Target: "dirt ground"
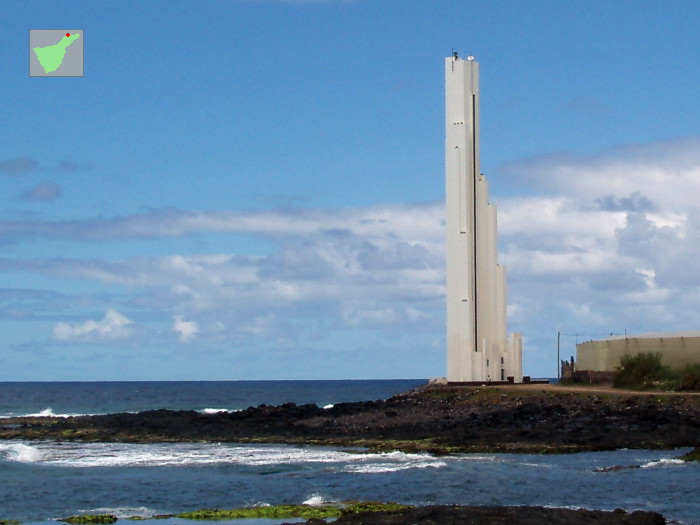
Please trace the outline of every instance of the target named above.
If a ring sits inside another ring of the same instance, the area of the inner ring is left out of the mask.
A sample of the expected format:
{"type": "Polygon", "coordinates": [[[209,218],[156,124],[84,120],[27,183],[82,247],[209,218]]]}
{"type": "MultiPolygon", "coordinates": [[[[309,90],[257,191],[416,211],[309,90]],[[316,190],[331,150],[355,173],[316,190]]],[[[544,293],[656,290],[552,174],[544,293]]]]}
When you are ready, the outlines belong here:
{"type": "Polygon", "coordinates": [[[624,396],[634,395],[651,396],[700,396],[700,392],[685,392],[643,391],[614,388],[609,385],[571,385],[549,384],[516,384],[512,385],[497,386],[505,390],[524,390],[528,391],[573,392],[619,395],[624,396]]]}

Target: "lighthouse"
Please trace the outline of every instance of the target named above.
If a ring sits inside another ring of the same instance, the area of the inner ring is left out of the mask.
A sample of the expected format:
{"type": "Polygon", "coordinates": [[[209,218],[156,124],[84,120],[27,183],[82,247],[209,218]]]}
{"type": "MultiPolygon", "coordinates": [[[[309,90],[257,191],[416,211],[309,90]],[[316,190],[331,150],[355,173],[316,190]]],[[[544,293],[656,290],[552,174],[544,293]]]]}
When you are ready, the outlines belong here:
{"type": "Polygon", "coordinates": [[[522,381],[522,340],[520,334],[507,335],[506,308],[506,269],[498,264],[497,249],[497,207],[489,203],[487,179],[480,171],[479,142],[479,64],[470,56],[463,60],[455,53],[445,61],[446,139],[445,143],[446,191],[447,378],[449,382],[522,381]]]}

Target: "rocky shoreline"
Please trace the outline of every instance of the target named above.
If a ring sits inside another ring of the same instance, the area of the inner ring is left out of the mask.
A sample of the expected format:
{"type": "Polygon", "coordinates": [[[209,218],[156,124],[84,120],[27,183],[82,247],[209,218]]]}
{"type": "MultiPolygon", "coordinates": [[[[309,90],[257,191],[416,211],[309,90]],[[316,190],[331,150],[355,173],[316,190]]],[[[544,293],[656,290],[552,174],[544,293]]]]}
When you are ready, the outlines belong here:
{"type": "Polygon", "coordinates": [[[231,413],[204,414],[193,411],[152,410],[144,412],[62,418],[48,417],[9,418],[0,421],[0,439],[105,441],[110,442],[173,442],[177,441],[262,442],[362,447],[375,451],[397,450],[426,452],[437,454],[480,452],[556,453],[634,448],[652,449],[700,446],[700,397],[684,395],[646,395],[631,393],[572,392],[562,389],[491,387],[461,387],[430,385],[385,400],[343,403],[324,409],[312,404],[299,406],[292,403],[275,406],[262,405],[231,413]]]}
{"type": "MultiPolygon", "coordinates": [[[[579,509],[553,508],[537,506],[467,506],[445,505],[417,506],[363,502],[355,502],[341,505],[326,505],[318,507],[303,505],[294,505],[225,510],[203,510],[179,514],[156,516],[148,519],[180,518],[189,520],[212,521],[257,518],[277,519],[304,518],[307,525],[328,525],[329,521],[337,525],[406,525],[410,524],[437,525],[463,524],[476,525],[506,524],[513,525],[539,525],[543,523],[570,525],[662,525],[667,522],[662,515],[654,512],[636,511],[629,513],[621,509],[610,511],[579,509]]],[[[110,525],[120,521],[113,514],[74,516],[60,520],[73,525],[110,525]]],[[[281,525],[292,525],[288,521],[281,525]]]]}
{"type": "MultiPolygon", "coordinates": [[[[336,525],[496,525],[539,525],[543,524],[578,525],[662,525],[667,522],[662,515],[654,512],[636,511],[628,513],[620,509],[613,511],[601,511],[597,510],[550,508],[536,506],[528,507],[476,506],[427,506],[395,511],[382,511],[343,515],[332,523],[336,525]]],[[[304,522],[308,525],[328,525],[325,521],[318,519],[311,519],[304,522]]]]}

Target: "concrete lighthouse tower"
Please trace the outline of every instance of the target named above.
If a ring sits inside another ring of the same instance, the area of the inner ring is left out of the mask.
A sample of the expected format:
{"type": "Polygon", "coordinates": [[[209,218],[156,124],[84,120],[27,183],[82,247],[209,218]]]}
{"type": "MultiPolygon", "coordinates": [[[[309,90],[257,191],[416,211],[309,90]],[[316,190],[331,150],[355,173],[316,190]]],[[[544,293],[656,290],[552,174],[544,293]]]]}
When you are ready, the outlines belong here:
{"type": "Polygon", "coordinates": [[[511,376],[516,383],[522,381],[522,342],[520,334],[513,334],[508,339],[506,324],[506,270],[497,264],[497,232],[496,207],[488,202],[488,184],[484,175],[480,173],[479,144],[479,65],[471,56],[464,60],[455,53],[445,60],[446,132],[446,165],[447,353],[447,376],[449,382],[490,381],[507,381],[511,376]]]}

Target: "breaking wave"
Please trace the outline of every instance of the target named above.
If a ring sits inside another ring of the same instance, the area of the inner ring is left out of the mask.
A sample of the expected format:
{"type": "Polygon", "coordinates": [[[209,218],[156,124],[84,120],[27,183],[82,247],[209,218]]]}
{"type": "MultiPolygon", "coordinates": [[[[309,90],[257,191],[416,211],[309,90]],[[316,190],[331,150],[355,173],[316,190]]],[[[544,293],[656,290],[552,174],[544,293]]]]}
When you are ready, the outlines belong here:
{"type": "Polygon", "coordinates": [[[30,445],[15,443],[0,443],[0,454],[8,461],[27,463],[37,463],[49,466],[74,468],[194,466],[223,464],[256,467],[265,467],[279,465],[302,465],[325,464],[329,469],[350,473],[382,473],[417,468],[439,468],[447,465],[445,461],[423,454],[408,454],[400,452],[361,454],[337,450],[312,447],[306,448],[278,445],[202,444],[179,443],[175,444],[139,444],[117,443],[41,442],[30,445]]]}
{"type": "Polygon", "coordinates": [[[438,468],[447,466],[447,462],[435,458],[426,454],[408,454],[401,452],[393,452],[384,454],[373,454],[359,457],[357,462],[344,467],[344,472],[361,473],[367,473],[372,474],[394,472],[414,468],[424,469],[425,468],[438,468]]]}
{"type": "Polygon", "coordinates": [[[38,449],[34,447],[20,443],[0,443],[0,457],[9,461],[21,463],[34,463],[40,461],[43,456],[42,452],[38,449]]]}
{"type": "Polygon", "coordinates": [[[103,507],[91,509],[79,509],[77,512],[81,514],[111,514],[120,519],[124,519],[134,517],[147,518],[159,514],[159,511],[146,507],[142,506],[140,507],[118,507],[114,508],[108,507],[103,507]]]}
{"type": "Polygon", "coordinates": [[[303,503],[304,505],[315,506],[320,506],[330,502],[331,501],[327,499],[322,495],[317,492],[315,492],[307,499],[303,503]]]}
{"type": "Polygon", "coordinates": [[[230,410],[221,408],[206,408],[200,412],[207,414],[229,413],[231,412],[230,410]]]}
{"type": "Polygon", "coordinates": [[[19,417],[47,417],[64,418],[78,416],[92,415],[93,414],[71,413],[55,413],[50,406],[45,409],[38,412],[31,413],[21,414],[8,413],[3,415],[0,415],[0,419],[3,419],[19,417]]]}
{"type": "Polygon", "coordinates": [[[641,465],[641,468],[648,468],[664,466],[675,465],[685,465],[686,463],[685,461],[680,459],[674,458],[663,458],[655,461],[651,461],[641,465]]]}

